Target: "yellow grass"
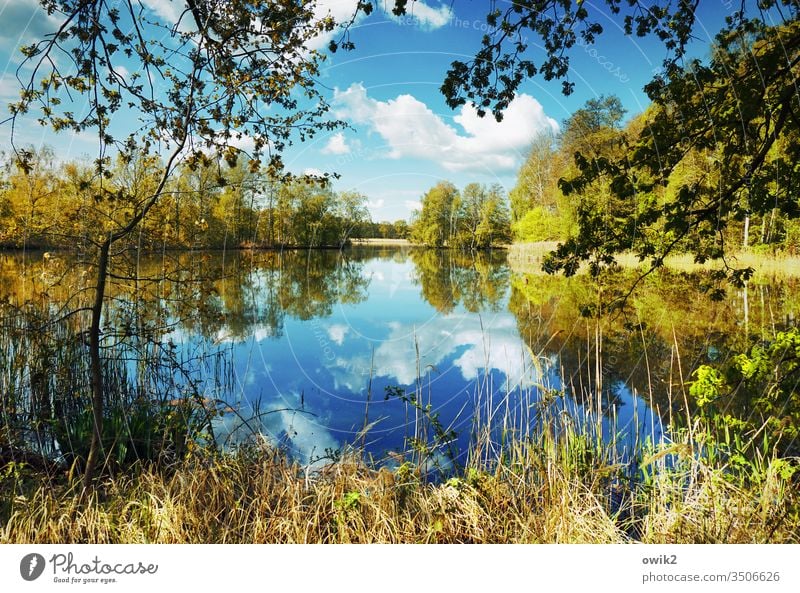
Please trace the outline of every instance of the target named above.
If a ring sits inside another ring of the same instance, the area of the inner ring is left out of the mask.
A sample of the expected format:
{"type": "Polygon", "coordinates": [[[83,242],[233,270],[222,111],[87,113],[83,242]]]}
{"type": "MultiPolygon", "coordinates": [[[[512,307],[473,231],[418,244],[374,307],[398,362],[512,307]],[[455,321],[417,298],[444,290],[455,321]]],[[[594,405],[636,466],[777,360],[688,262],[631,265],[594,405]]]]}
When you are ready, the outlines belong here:
{"type": "Polygon", "coordinates": [[[351,242],[354,245],[365,245],[388,246],[411,246],[412,244],[406,239],[376,238],[361,238],[357,239],[352,239],[351,242]]]}
{"type": "Polygon", "coordinates": [[[102,543],[406,543],[468,542],[477,543],[624,543],[638,539],[644,542],[724,542],[729,543],[800,542],[797,487],[773,471],[749,487],[734,486],[721,471],[691,459],[670,469],[663,457],[653,462],[659,469],[654,483],[627,493],[616,507],[610,501],[623,484],[608,481],[606,472],[565,463],[565,445],[514,443],[505,462],[490,468],[465,470],[460,477],[428,484],[409,463],[393,470],[368,468],[354,453],[310,475],[275,452],[263,448],[216,459],[191,458],[168,470],[141,468],[130,474],[107,479],[95,493],[82,504],[76,488],[62,482],[4,489],[10,511],[0,530],[1,543],[97,542],[102,543]]]}
{"type": "MultiPolygon", "coordinates": [[[[749,267],[753,269],[755,278],[792,277],[800,277],[800,257],[786,254],[766,254],[749,251],[735,252],[726,258],[730,266],[740,268],[749,267]]],[[[514,244],[510,247],[508,261],[514,271],[529,274],[543,273],[541,267],[544,257],[557,246],[556,242],[514,244]]],[[[671,270],[683,272],[694,272],[723,268],[723,262],[719,260],[699,264],[695,262],[690,254],[677,254],[666,257],[665,266],[671,270]]],[[[634,254],[624,253],[616,257],[617,262],[624,268],[640,268],[645,269],[649,262],[640,262],[634,254]]],[[[581,272],[585,271],[585,267],[581,267],[581,272]]]]}

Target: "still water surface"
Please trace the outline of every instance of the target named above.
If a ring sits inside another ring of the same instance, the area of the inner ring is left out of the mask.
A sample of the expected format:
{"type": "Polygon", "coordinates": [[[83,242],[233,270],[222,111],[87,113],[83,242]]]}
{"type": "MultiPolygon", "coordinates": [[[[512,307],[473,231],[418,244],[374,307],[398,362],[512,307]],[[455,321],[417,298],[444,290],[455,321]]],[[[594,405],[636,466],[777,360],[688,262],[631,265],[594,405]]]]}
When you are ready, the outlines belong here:
{"type": "MultiPolygon", "coordinates": [[[[622,272],[599,283],[584,276],[569,279],[542,275],[532,263],[509,265],[505,251],[476,255],[405,248],[357,248],[345,251],[163,254],[136,259],[137,282],[115,279],[106,323],[150,328],[162,343],[171,342],[186,356],[225,352],[230,381],[224,392],[208,380],[205,396],[223,397],[233,411],[216,420],[217,439],[230,444],[253,438],[254,431],[289,451],[303,463],[320,463],[352,443],[363,447],[378,460],[389,460],[409,448],[409,438],[422,436],[423,415],[406,401],[413,396],[443,428],[454,431],[453,440],[438,449],[433,459],[447,468],[446,451],[463,456],[478,425],[519,428],[536,421],[541,398],[563,392],[560,405],[575,412],[588,405],[603,411],[605,433],[623,448],[633,446],[648,434],[661,439],[662,427],[686,410],[686,386],[696,365],[719,361],[794,321],[800,301],[800,288],[794,278],[764,278],[743,290],[730,290],[726,300],[714,303],[700,289],[704,277],[665,271],[649,278],[620,312],[603,313],[613,289],[630,285],[633,272],[622,272]]],[[[4,256],[0,271],[6,278],[6,298],[25,300],[51,275],[66,295],[87,281],[87,267],[67,256],[4,256]]],[[[55,288],[49,288],[48,298],[58,298],[55,288]]]]}

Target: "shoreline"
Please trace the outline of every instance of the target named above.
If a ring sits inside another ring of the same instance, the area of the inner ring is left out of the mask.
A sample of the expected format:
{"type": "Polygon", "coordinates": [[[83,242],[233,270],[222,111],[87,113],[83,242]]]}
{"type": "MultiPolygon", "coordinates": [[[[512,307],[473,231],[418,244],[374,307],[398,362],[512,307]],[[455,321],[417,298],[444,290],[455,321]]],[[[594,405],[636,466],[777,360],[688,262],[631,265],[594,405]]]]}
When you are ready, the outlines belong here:
{"type": "MultiPolygon", "coordinates": [[[[752,279],[759,277],[800,277],[800,256],[780,253],[760,253],[752,251],[735,251],[725,257],[732,267],[749,267],[753,269],[752,279]]],[[[515,243],[508,246],[508,265],[513,274],[546,275],[542,268],[543,258],[559,244],[554,241],[531,243],[515,243]]],[[[695,263],[691,254],[677,253],[665,257],[663,268],[671,271],[688,273],[705,272],[724,268],[722,260],[710,260],[704,264],[695,263]]],[[[640,261],[633,253],[623,253],[616,256],[617,263],[624,269],[647,269],[648,261],[640,261]]],[[[582,263],[576,275],[586,274],[586,264],[582,263]]]]}

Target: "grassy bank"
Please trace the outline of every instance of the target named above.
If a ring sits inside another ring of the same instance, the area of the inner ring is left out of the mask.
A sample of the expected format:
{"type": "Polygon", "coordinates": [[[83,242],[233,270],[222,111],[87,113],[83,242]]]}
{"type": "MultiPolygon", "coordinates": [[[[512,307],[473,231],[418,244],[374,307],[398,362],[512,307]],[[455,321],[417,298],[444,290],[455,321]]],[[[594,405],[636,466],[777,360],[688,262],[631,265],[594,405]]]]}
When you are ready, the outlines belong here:
{"type": "Polygon", "coordinates": [[[405,239],[377,238],[356,238],[351,240],[351,244],[355,246],[371,245],[384,246],[394,246],[401,247],[414,245],[409,240],[405,239]]]}
{"type": "Polygon", "coordinates": [[[369,466],[355,450],[326,466],[312,470],[298,465],[264,443],[226,455],[207,455],[198,451],[169,466],[137,465],[123,473],[106,477],[95,493],[81,503],[78,480],[35,474],[21,463],[3,468],[0,543],[98,542],[141,543],[366,543],[389,542],[418,543],[451,542],[500,543],[800,543],[800,497],[795,460],[759,455],[746,463],[732,463],[698,432],[650,447],[644,444],[625,460],[591,428],[577,429],[577,419],[554,413],[546,424],[523,439],[510,439],[488,451],[488,441],[473,448],[465,467],[447,479],[430,481],[409,461],[391,469],[369,466]]]}
{"type": "MultiPolygon", "coordinates": [[[[800,277],[800,256],[780,253],[763,253],[755,251],[743,251],[730,254],[727,261],[730,266],[738,268],[751,267],[756,278],[787,277],[800,277]]],[[[540,242],[538,243],[517,243],[510,246],[508,260],[512,270],[517,273],[543,274],[542,265],[545,255],[556,248],[558,242],[540,242]]],[[[690,273],[723,268],[722,261],[712,261],[702,264],[695,263],[690,254],[675,254],[666,258],[664,264],[670,270],[690,273]]],[[[632,254],[627,253],[616,256],[617,262],[624,268],[639,268],[646,269],[647,262],[641,262],[632,254]]]]}

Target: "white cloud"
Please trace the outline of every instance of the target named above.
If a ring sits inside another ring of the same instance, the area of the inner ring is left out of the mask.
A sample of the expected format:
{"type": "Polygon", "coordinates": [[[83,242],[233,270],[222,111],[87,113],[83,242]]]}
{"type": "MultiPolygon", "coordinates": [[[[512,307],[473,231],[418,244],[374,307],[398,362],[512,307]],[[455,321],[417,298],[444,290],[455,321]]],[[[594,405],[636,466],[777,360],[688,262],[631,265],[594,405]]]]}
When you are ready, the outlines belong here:
{"type": "Polygon", "coordinates": [[[161,19],[162,23],[167,26],[173,26],[178,23],[178,31],[185,33],[197,32],[197,25],[192,15],[189,11],[187,3],[183,0],[141,0],[142,4],[161,19]]]}
{"type": "Polygon", "coordinates": [[[328,414],[308,413],[300,410],[300,397],[298,393],[288,392],[257,410],[252,408],[248,410],[245,404],[240,411],[242,417],[254,416],[257,411],[260,422],[252,418],[245,425],[235,413],[217,417],[214,421],[214,430],[218,440],[230,446],[252,441],[254,435],[252,429],[256,428],[264,440],[272,446],[288,446],[291,455],[302,463],[314,468],[324,465],[327,461],[321,458],[327,449],[334,450],[340,448],[340,443],[326,426],[331,420],[328,414]]]}
{"type": "Polygon", "coordinates": [[[5,73],[0,79],[0,99],[4,102],[20,100],[21,84],[14,75],[10,73],[5,73]]]}
{"type": "Polygon", "coordinates": [[[340,346],[342,345],[346,336],[350,329],[348,326],[341,324],[334,324],[327,328],[327,333],[329,338],[335,343],[340,346]]]}
{"type": "Polygon", "coordinates": [[[348,154],[352,151],[348,144],[343,132],[338,132],[330,137],[326,145],[320,150],[324,154],[336,154],[334,155],[348,154]]]}
{"type": "Polygon", "coordinates": [[[385,206],[385,200],[381,198],[376,200],[368,201],[367,204],[368,209],[372,210],[376,210],[381,209],[385,206]]]}
{"type": "Polygon", "coordinates": [[[408,210],[413,211],[422,211],[422,205],[421,201],[417,200],[405,200],[404,205],[408,210]]]}
{"type": "MultiPolygon", "coordinates": [[[[355,14],[358,4],[358,0],[317,0],[313,10],[316,19],[320,20],[329,16],[333,18],[336,23],[340,25],[349,23],[355,14]]],[[[326,48],[329,42],[341,34],[341,30],[336,26],[333,31],[322,33],[313,39],[307,44],[308,49],[319,50],[326,48]]],[[[364,18],[365,14],[361,10],[354,25],[364,18]]]]}
{"type": "Polygon", "coordinates": [[[191,15],[188,15],[187,6],[185,2],[180,0],[141,0],[142,4],[167,23],[177,23],[185,11],[187,14],[183,17],[191,19],[191,15]]]}
{"type": "MultiPolygon", "coordinates": [[[[509,388],[533,386],[543,381],[539,370],[546,370],[554,361],[539,360],[540,368],[532,363],[530,352],[519,336],[515,319],[510,313],[500,314],[488,319],[467,312],[434,317],[422,326],[391,323],[389,336],[375,349],[373,362],[368,356],[357,357],[347,360],[341,358],[329,366],[338,386],[345,386],[353,392],[363,389],[368,379],[365,369],[374,368],[373,375],[390,378],[405,386],[416,382],[418,370],[428,368],[443,369],[443,362],[458,351],[462,352],[452,363],[466,381],[475,381],[483,371],[496,370],[504,374],[508,381],[509,388]],[[419,352],[419,368],[417,364],[417,352],[419,352]]],[[[432,377],[439,376],[437,370],[432,377]]]]}
{"type": "Polygon", "coordinates": [[[453,17],[453,13],[451,8],[444,4],[434,8],[421,0],[413,0],[407,4],[407,14],[403,16],[399,17],[392,13],[394,2],[386,1],[382,3],[383,10],[389,18],[401,24],[409,24],[418,26],[424,30],[432,30],[437,29],[447,24],[453,17]]]}
{"type": "Polygon", "coordinates": [[[256,342],[260,342],[269,338],[273,337],[275,332],[273,327],[265,324],[254,324],[246,334],[236,334],[229,326],[224,326],[218,330],[214,337],[214,344],[229,343],[238,343],[253,340],[256,342]]]}
{"type": "MultiPolygon", "coordinates": [[[[180,30],[191,30],[195,25],[192,16],[187,12],[187,5],[185,0],[142,0],[142,4],[165,22],[176,22],[181,19],[180,30]]],[[[329,16],[333,18],[337,24],[349,23],[357,11],[358,0],[317,0],[313,7],[314,19],[318,21],[329,16]]],[[[310,40],[307,44],[307,50],[323,50],[328,44],[341,31],[335,27],[333,31],[322,33],[310,40]]],[[[357,21],[361,20],[364,16],[363,11],[359,13],[357,21]]]]}
{"type": "Polygon", "coordinates": [[[131,77],[131,72],[124,66],[120,64],[114,64],[113,68],[116,73],[124,79],[129,82],[131,77]]]}
{"type": "Polygon", "coordinates": [[[355,13],[358,4],[358,0],[317,0],[314,9],[314,13],[317,18],[323,18],[330,15],[336,22],[340,24],[349,22],[355,13]]]}
{"type": "Polygon", "coordinates": [[[517,168],[527,148],[536,136],[544,132],[557,132],[558,122],[546,115],[540,103],[530,95],[519,94],[505,111],[503,120],[499,123],[490,115],[484,118],[478,117],[476,108],[471,104],[463,106],[453,121],[463,129],[463,133],[447,123],[424,103],[407,93],[385,102],[371,98],[362,84],[356,82],[346,90],[335,89],[333,103],[337,117],[348,118],[354,123],[366,125],[385,140],[389,148],[388,157],[395,159],[411,157],[434,161],[448,171],[487,169],[493,172],[513,170],[517,168]]]}
{"type": "Polygon", "coordinates": [[[320,177],[324,177],[324,173],[320,170],[316,168],[310,167],[308,167],[303,170],[302,174],[307,176],[320,177]]]}

